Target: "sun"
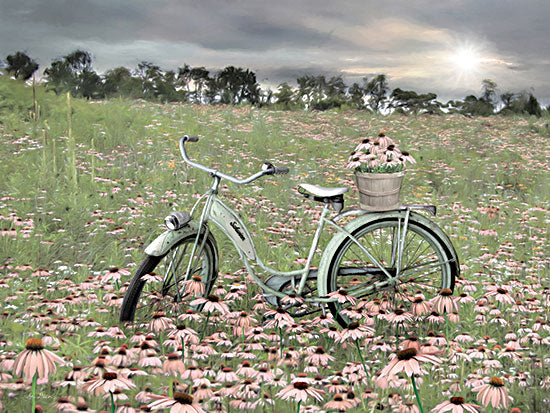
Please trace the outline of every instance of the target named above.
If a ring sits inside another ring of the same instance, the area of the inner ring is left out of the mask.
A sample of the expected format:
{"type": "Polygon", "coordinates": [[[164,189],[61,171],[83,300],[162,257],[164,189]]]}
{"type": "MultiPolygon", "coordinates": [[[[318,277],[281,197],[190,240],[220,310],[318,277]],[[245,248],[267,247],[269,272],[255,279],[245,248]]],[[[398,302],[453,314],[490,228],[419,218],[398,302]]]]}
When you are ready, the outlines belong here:
{"type": "Polygon", "coordinates": [[[478,70],[481,61],[481,57],[475,49],[471,48],[463,48],[457,50],[451,58],[457,69],[464,72],[474,72],[478,70]]]}
{"type": "Polygon", "coordinates": [[[454,66],[456,70],[462,74],[469,74],[477,72],[479,70],[481,62],[483,61],[482,57],[476,49],[472,47],[461,47],[452,53],[449,59],[452,65],[454,66]]]}

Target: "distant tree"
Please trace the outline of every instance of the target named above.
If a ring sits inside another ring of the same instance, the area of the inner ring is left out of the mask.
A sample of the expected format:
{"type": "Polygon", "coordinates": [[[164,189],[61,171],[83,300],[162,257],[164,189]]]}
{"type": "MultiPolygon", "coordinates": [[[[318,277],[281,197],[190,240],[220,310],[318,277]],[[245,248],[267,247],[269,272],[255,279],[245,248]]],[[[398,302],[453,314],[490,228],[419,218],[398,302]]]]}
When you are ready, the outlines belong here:
{"type": "MultiPolygon", "coordinates": [[[[194,86],[194,93],[193,95],[196,103],[203,103],[205,88],[209,82],[210,76],[210,72],[203,67],[195,67],[190,70],[190,78],[193,82],[194,86]]],[[[210,83],[211,87],[214,84],[210,83]]]]}
{"type": "Polygon", "coordinates": [[[480,98],[482,100],[494,106],[496,102],[496,98],[497,94],[496,92],[497,88],[497,84],[493,81],[489,79],[484,79],[482,82],[482,94],[480,98]]]}
{"type": "Polygon", "coordinates": [[[387,99],[387,95],[389,88],[386,76],[383,74],[378,75],[370,81],[368,81],[367,77],[363,78],[365,93],[367,96],[367,105],[374,111],[380,111],[384,108],[385,102],[387,99]]]}
{"type": "Polygon", "coordinates": [[[365,107],[364,94],[365,96],[365,90],[362,86],[357,83],[353,83],[349,90],[348,89],[350,103],[356,108],[359,109],[364,109],[365,107]]]}
{"type": "Polygon", "coordinates": [[[294,91],[289,84],[285,82],[278,85],[278,90],[275,94],[276,103],[278,108],[283,109],[291,109],[296,106],[294,101],[295,95],[294,91]]]}
{"type": "Polygon", "coordinates": [[[159,94],[158,89],[159,83],[161,83],[163,74],[159,66],[147,61],[139,62],[135,71],[135,75],[141,80],[141,84],[142,94],[143,98],[153,100],[157,99],[159,94]]]}
{"type": "Polygon", "coordinates": [[[55,59],[49,68],[45,69],[44,73],[47,79],[48,86],[54,90],[57,94],[69,91],[73,96],[89,98],[98,98],[103,96],[102,84],[101,79],[92,68],[92,57],[88,52],[81,50],[77,50],[59,59],[55,59]]]}
{"type": "Polygon", "coordinates": [[[137,77],[133,77],[131,71],[125,67],[117,67],[105,73],[103,77],[104,89],[104,93],[106,97],[121,97],[138,98],[142,97],[142,92],[141,81],[137,77]]]}
{"type": "Polygon", "coordinates": [[[529,97],[529,98],[525,107],[525,110],[528,114],[540,117],[542,116],[542,110],[540,105],[538,101],[535,96],[531,93],[530,92],[529,97]]]}
{"type": "Polygon", "coordinates": [[[204,93],[202,95],[203,103],[208,104],[212,104],[217,103],[222,87],[218,81],[217,77],[208,77],[205,83],[204,93]]]}
{"type": "Polygon", "coordinates": [[[441,113],[441,103],[437,101],[437,95],[434,93],[418,94],[413,91],[408,91],[397,88],[392,91],[390,97],[391,101],[390,106],[398,111],[398,112],[415,114],[428,113],[432,114],[441,113]]]}
{"type": "Polygon", "coordinates": [[[313,99],[313,92],[316,82],[315,77],[308,75],[307,75],[297,78],[298,89],[297,94],[297,100],[299,104],[309,106],[313,99]]]}
{"type": "Polygon", "coordinates": [[[184,64],[184,66],[178,68],[177,77],[177,85],[184,88],[186,92],[190,92],[191,71],[191,67],[187,64],[184,64]]]}
{"type": "Polygon", "coordinates": [[[469,95],[462,101],[452,101],[456,112],[469,116],[491,116],[494,112],[494,106],[489,102],[481,98],[477,98],[477,97],[473,95],[469,95]]]}
{"type": "Polygon", "coordinates": [[[506,92],[500,95],[500,99],[504,106],[503,107],[500,112],[505,112],[509,110],[513,101],[516,95],[512,92],[506,92]]]}
{"type": "Polygon", "coordinates": [[[259,101],[260,93],[260,89],[257,83],[255,73],[247,69],[239,68],[232,66],[228,66],[218,73],[216,77],[220,95],[220,103],[231,104],[239,104],[246,101],[252,104],[257,104],[259,101]]]}
{"type": "Polygon", "coordinates": [[[525,92],[517,93],[508,92],[501,95],[500,98],[504,105],[502,109],[498,113],[502,115],[510,115],[514,114],[521,115],[533,115],[538,117],[542,116],[543,112],[541,106],[533,93],[524,91],[525,92]]]}
{"type": "Polygon", "coordinates": [[[26,53],[20,51],[6,57],[6,71],[14,76],[15,78],[23,80],[28,80],[39,67],[38,63],[34,60],[29,57],[26,53]]]}

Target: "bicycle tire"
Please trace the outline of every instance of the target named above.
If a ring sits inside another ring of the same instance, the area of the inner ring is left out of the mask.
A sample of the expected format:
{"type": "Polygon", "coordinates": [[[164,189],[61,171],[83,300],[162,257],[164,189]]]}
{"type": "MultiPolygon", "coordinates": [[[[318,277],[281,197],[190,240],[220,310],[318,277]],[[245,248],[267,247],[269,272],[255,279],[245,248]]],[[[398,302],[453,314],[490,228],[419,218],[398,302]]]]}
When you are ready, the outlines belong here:
{"type": "MultiPolygon", "coordinates": [[[[122,303],[119,317],[119,321],[124,322],[133,322],[135,318],[136,312],[140,305],[140,297],[143,301],[142,293],[147,281],[142,280],[144,276],[153,272],[162,262],[174,257],[183,246],[192,247],[196,238],[196,233],[186,236],[175,244],[167,253],[161,256],[146,256],[134,274],[126,292],[122,303]]],[[[218,275],[218,256],[217,245],[215,240],[211,233],[209,233],[205,242],[202,250],[195,254],[195,256],[203,256],[203,264],[200,275],[204,286],[204,292],[203,296],[207,296],[213,287],[218,275]]],[[[162,298],[152,306],[150,317],[152,317],[154,311],[163,311],[161,300],[167,296],[169,291],[177,294],[176,291],[166,287],[166,278],[160,291],[152,291],[156,296],[162,298]]],[[[185,273],[189,259],[182,257],[178,263],[183,265],[177,267],[176,271],[181,270],[185,273]]],[[[150,303],[141,303],[145,310],[150,303]]],[[[145,315],[141,317],[141,321],[146,321],[148,317],[145,315]]],[[[202,235],[199,240],[199,247],[204,239],[202,235]]],[[[185,254],[185,248],[182,254],[185,254]]]]}
{"type": "MultiPolygon", "coordinates": [[[[418,289],[422,290],[425,300],[429,300],[443,288],[454,290],[455,280],[460,270],[457,255],[449,238],[441,231],[435,231],[423,222],[427,219],[420,220],[411,215],[408,226],[407,237],[403,248],[404,264],[401,272],[400,283],[392,289],[380,291],[375,290],[365,295],[372,296],[391,296],[395,308],[399,303],[399,297],[403,298],[402,304],[411,304],[405,283],[419,281],[415,269],[421,268],[422,264],[413,265],[420,259],[432,258],[433,265],[427,260],[428,270],[435,267],[436,271],[431,277],[431,270],[427,272],[430,284],[425,284],[421,277],[420,283],[416,283],[418,289]],[[417,249],[412,255],[416,254],[420,248],[424,248],[423,243],[427,247],[416,257],[408,257],[409,252],[405,250],[409,246],[417,249]],[[429,290],[430,294],[426,294],[425,290],[429,290]],[[416,242],[413,237],[418,237],[416,242]],[[436,285],[431,284],[435,281],[436,285]]],[[[326,280],[327,284],[323,290],[330,293],[339,289],[351,289],[351,281],[357,284],[368,285],[385,279],[381,270],[376,275],[376,267],[367,265],[369,261],[365,256],[359,256],[361,267],[357,267],[357,274],[370,269],[374,275],[370,276],[358,277],[346,283],[342,279],[348,275],[353,275],[353,268],[346,265],[351,256],[358,255],[359,247],[347,236],[334,250],[330,259],[326,280]],[[353,255],[349,252],[354,248],[353,255]]],[[[373,240],[377,238],[382,239],[384,229],[391,229],[392,236],[391,251],[385,249],[383,245],[373,246],[372,242],[368,242],[369,252],[380,262],[384,264],[384,268],[390,273],[395,271],[395,262],[393,267],[386,262],[396,259],[387,255],[397,249],[393,244],[398,225],[402,225],[404,218],[396,216],[389,216],[370,221],[354,230],[351,234],[365,245],[369,240],[366,236],[371,235],[373,240]],[[374,235],[380,230],[378,236],[374,235]]],[[[343,306],[332,301],[328,306],[337,322],[344,327],[349,326],[350,318],[341,314],[343,306]]],[[[385,241],[385,248],[390,245],[385,241]]]]}

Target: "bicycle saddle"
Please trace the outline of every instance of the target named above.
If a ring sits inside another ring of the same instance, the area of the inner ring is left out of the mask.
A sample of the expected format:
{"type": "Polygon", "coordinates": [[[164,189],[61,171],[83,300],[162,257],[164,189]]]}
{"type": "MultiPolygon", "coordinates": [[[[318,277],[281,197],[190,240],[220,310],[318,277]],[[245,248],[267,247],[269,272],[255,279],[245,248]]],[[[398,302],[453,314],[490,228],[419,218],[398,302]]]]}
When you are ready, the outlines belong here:
{"type": "Polygon", "coordinates": [[[328,198],[337,196],[342,195],[348,191],[348,188],[344,188],[322,187],[317,185],[309,184],[299,184],[300,187],[306,191],[318,197],[328,198]]]}
{"type": "Polygon", "coordinates": [[[324,203],[329,204],[338,213],[342,211],[344,204],[344,199],[343,194],[347,192],[349,188],[336,188],[322,187],[317,185],[309,184],[299,184],[298,192],[306,198],[315,200],[315,201],[324,203]]]}

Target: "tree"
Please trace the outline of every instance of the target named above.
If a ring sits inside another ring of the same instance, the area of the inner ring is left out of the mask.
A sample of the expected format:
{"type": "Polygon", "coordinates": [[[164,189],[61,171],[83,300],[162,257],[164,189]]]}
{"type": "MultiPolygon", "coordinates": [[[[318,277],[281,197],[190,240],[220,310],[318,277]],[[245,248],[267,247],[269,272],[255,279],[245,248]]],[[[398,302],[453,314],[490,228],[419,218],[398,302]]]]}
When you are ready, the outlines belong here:
{"type": "Polygon", "coordinates": [[[28,80],[39,67],[38,63],[34,60],[29,57],[26,53],[22,52],[17,52],[14,54],[6,56],[6,71],[14,76],[15,78],[23,80],[28,80]]]}
{"type": "Polygon", "coordinates": [[[207,85],[210,78],[209,71],[202,67],[195,67],[190,70],[190,78],[193,82],[194,86],[194,98],[196,103],[203,103],[205,88],[207,85]]]}
{"type": "Polygon", "coordinates": [[[496,102],[496,98],[497,94],[496,95],[497,84],[493,81],[489,79],[484,79],[482,82],[482,94],[480,98],[482,100],[494,106],[496,102]]]}
{"type": "Polygon", "coordinates": [[[413,91],[406,91],[399,88],[395,88],[390,95],[391,103],[391,107],[395,108],[398,112],[415,114],[426,113],[434,114],[437,113],[441,113],[441,103],[436,100],[437,96],[435,93],[418,94],[413,91]]]}
{"type": "Polygon", "coordinates": [[[526,105],[525,106],[525,110],[528,114],[540,117],[542,116],[542,112],[541,107],[538,101],[535,96],[531,93],[530,92],[529,97],[529,98],[526,105]]]}
{"type": "Polygon", "coordinates": [[[357,83],[353,83],[353,85],[349,88],[348,92],[350,96],[350,101],[353,105],[355,107],[358,109],[363,109],[365,108],[365,104],[364,99],[365,89],[357,83]]]}
{"type": "Polygon", "coordinates": [[[469,95],[462,101],[454,101],[452,102],[456,109],[456,112],[469,116],[489,116],[494,114],[494,106],[489,102],[481,98],[478,99],[475,95],[469,95]]]}
{"type": "Polygon", "coordinates": [[[383,74],[378,75],[370,81],[368,81],[367,77],[363,78],[365,92],[368,97],[367,99],[368,105],[373,111],[381,111],[387,98],[386,98],[389,88],[386,76],[383,74]]]}
{"type": "Polygon", "coordinates": [[[131,71],[125,67],[117,67],[105,73],[103,77],[104,89],[104,93],[106,97],[121,97],[138,98],[142,96],[142,88],[140,79],[133,77],[131,71]]]}
{"type": "Polygon", "coordinates": [[[221,71],[217,76],[217,86],[220,92],[220,103],[231,104],[239,104],[246,101],[252,104],[257,104],[259,101],[260,93],[260,89],[257,83],[255,73],[247,69],[239,68],[232,66],[228,66],[221,71]]]}
{"type": "Polygon", "coordinates": [[[92,68],[92,57],[88,52],[81,50],[77,50],[59,59],[55,59],[50,66],[44,72],[47,79],[48,86],[54,90],[57,94],[62,93],[69,92],[74,96],[90,98],[97,98],[103,96],[102,85],[101,79],[92,68]]]}
{"type": "Polygon", "coordinates": [[[275,94],[276,102],[278,107],[282,109],[292,109],[294,105],[294,91],[289,84],[285,82],[278,85],[278,90],[275,94]]]}

